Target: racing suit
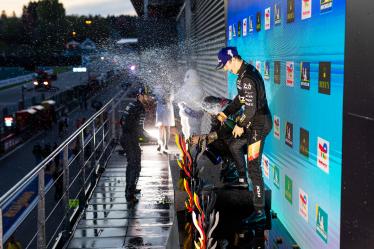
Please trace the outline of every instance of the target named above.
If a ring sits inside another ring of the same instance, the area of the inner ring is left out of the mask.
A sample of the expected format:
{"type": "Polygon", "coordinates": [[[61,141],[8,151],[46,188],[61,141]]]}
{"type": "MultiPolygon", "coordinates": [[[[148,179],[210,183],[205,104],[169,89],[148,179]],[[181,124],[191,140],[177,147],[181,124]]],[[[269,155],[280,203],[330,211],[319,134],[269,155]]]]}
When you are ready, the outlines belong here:
{"type": "MultiPolygon", "coordinates": [[[[260,145],[259,153],[255,155],[248,153],[247,163],[248,175],[252,182],[253,188],[253,202],[256,209],[263,209],[265,204],[264,187],[264,182],[262,177],[261,164],[261,159],[266,135],[269,133],[272,127],[272,123],[271,114],[267,102],[264,82],[261,75],[253,65],[243,63],[238,72],[238,77],[236,82],[238,93],[232,102],[227,106],[223,112],[227,116],[235,113],[244,106],[243,112],[236,124],[236,125],[245,129],[247,138],[248,148],[253,144],[261,140],[260,145]]],[[[243,159],[241,163],[246,164],[243,159]]]]}
{"type": "Polygon", "coordinates": [[[232,134],[232,129],[224,125],[220,125],[217,119],[212,120],[212,126],[211,133],[208,135],[216,134],[216,140],[207,146],[209,150],[217,150],[222,157],[224,164],[223,170],[221,172],[221,178],[225,181],[225,175],[230,178],[228,171],[233,172],[232,166],[235,165],[236,171],[235,169],[236,178],[231,180],[226,180],[225,183],[234,183],[238,182],[239,178],[245,178],[245,168],[244,149],[246,149],[247,140],[245,136],[238,138],[234,138],[232,134]]]}
{"type": "Polygon", "coordinates": [[[142,122],[144,122],[145,110],[141,102],[139,100],[131,102],[126,106],[124,113],[121,119],[122,131],[122,135],[120,139],[120,143],[124,150],[126,155],[127,160],[126,179],[126,198],[133,198],[135,191],[137,182],[140,174],[141,168],[141,150],[139,144],[139,136],[142,134],[143,128],[142,122]]]}

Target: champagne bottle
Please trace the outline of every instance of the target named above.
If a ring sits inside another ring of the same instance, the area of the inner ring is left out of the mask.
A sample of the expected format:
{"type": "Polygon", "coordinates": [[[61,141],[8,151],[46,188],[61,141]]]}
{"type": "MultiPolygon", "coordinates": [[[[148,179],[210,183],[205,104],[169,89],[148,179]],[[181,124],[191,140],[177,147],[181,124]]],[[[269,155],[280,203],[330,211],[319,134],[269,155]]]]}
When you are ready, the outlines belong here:
{"type": "Polygon", "coordinates": [[[234,128],[236,124],[236,122],[230,118],[226,118],[222,125],[220,127],[218,133],[218,137],[225,139],[233,137],[232,136],[232,131],[234,128]]]}
{"type": "Polygon", "coordinates": [[[237,123],[233,120],[229,118],[227,118],[224,122],[222,126],[225,128],[223,129],[227,129],[226,130],[231,132],[234,128],[236,124],[237,123]]]}

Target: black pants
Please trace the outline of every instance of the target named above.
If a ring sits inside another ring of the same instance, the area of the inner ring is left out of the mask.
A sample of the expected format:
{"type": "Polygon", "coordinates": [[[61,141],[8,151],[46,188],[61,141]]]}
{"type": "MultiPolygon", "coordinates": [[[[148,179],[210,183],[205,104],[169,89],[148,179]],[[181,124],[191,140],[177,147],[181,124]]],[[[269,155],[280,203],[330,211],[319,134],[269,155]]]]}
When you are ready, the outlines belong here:
{"type": "Polygon", "coordinates": [[[251,125],[248,131],[248,148],[252,145],[261,140],[261,143],[258,155],[255,155],[254,158],[250,158],[248,152],[247,168],[248,166],[248,175],[252,182],[253,188],[253,202],[255,209],[261,209],[265,207],[265,198],[264,183],[262,175],[261,163],[263,150],[266,137],[270,131],[272,127],[272,121],[270,115],[262,115],[256,118],[256,122],[251,125]]]}
{"type": "Polygon", "coordinates": [[[243,136],[240,138],[234,138],[227,140],[227,144],[231,154],[235,162],[235,164],[239,174],[239,177],[245,177],[245,173],[246,165],[244,154],[245,154],[243,147],[247,144],[247,138],[243,136]]]}
{"type": "Polygon", "coordinates": [[[134,195],[141,169],[141,151],[138,140],[138,136],[132,134],[124,133],[121,137],[120,142],[125,152],[127,160],[126,177],[126,197],[130,197],[134,195]]]}

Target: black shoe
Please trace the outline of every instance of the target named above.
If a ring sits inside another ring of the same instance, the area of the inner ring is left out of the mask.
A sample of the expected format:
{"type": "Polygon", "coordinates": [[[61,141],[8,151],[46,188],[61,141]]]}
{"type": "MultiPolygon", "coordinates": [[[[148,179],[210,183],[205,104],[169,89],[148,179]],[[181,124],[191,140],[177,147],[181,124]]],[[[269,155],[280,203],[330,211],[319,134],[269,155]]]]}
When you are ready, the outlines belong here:
{"type": "Polygon", "coordinates": [[[129,195],[131,196],[126,196],[127,203],[130,205],[132,205],[137,203],[140,201],[134,196],[136,195],[129,195]]]}
{"type": "Polygon", "coordinates": [[[264,224],[266,220],[266,215],[264,210],[262,209],[260,210],[254,211],[250,216],[246,218],[241,221],[241,225],[246,227],[251,226],[264,225],[264,224]]]}
{"type": "Polygon", "coordinates": [[[136,194],[140,194],[141,190],[142,189],[135,189],[134,193],[136,194]]]}
{"type": "Polygon", "coordinates": [[[235,163],[228,163],[226,162],[223,166],[221,171],[220,174],[220,179],[221,179],[223,183],[229,183],[233,182],[238,181],[238,177],[239,179],[240,177],[239,173],[234,164],[235,163]]]}
{"type": "Polygon", "coordinates": [[[168,145],[165,145],[165,150],[168,150],[168,145]]]}
{"type": "Polygon", "coordinates": [[[160,152],[161,150],[161,145],[158,145],[157,150],[158,151],[160,152]]]}

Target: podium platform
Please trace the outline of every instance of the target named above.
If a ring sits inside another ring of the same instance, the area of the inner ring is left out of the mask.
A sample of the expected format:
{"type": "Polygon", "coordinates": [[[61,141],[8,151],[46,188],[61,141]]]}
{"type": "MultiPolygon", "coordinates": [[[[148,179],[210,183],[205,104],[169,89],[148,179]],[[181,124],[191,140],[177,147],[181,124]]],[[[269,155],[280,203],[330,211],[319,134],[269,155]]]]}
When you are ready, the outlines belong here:
{"type": "MultiPolygon", "coordinates": [[[[264,227],[242,228],[240,223],[243,218],[247,217],[253,212],[252,191],[245,189],[239,189],[225,188],[220,180],[220,167],[212,164],[209,161],[201,158],[198,166],[200,171],[199,176],[207,183],[207,187],[211,191],[215,193],[217,197],[214,209],[219,212],[220,219],[217,227],[213,233],[214,240],[217,240],[217,248],[257,248],[298,248],[298,247],[271,209],[271,190],[265,186],[265,208],[267,219],[264,227]]],[[[176,157],[171,156],[169,162],[174,191],[174,201],[176,216],[174,220],[177,224],[170,236],[175,238],[171,240],[176,243],[169,248],[194,248],[193,243],[193,239],[196,235],[191,228],[193,226],[192,219],[192,215],[185,210],[184,202],[188,196],[181,183],[180,170],[176,161],[176,157]]]]}

